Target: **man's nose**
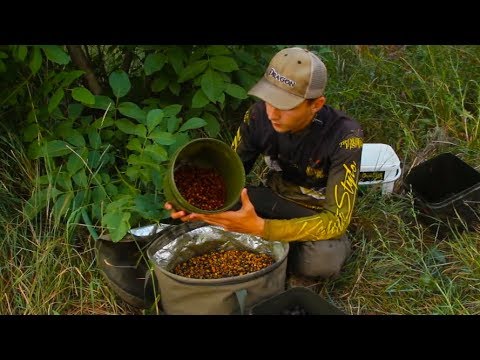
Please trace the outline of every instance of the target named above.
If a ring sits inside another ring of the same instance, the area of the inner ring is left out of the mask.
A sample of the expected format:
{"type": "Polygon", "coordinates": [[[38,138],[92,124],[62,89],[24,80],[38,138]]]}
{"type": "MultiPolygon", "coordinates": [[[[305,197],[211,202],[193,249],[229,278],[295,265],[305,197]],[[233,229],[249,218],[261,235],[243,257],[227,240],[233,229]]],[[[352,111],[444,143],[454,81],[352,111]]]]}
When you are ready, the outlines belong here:
{"type": "Polygon", "coordinates": [[[281,110],[280,110],[269,104],[267,104],[267,114],[270,120],[276,120],[280,118],[281,114],[281,110]]]}

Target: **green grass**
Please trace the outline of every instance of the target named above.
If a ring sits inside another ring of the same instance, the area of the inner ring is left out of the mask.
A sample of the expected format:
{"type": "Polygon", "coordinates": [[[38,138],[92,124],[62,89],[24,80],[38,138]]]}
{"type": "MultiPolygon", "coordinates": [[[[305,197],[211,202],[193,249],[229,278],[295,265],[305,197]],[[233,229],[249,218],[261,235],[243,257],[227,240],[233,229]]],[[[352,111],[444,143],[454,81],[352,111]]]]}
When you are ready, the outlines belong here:
{"type": "Polygon", "coordinates": [[[0,136],[0,165],[4,171],[0,175],[0,253],[0,314],[127,314],[138,313],[138,310],[118,301],[110,288],[106,285],[96,267],[93,247],[84,230],[80,227],[73,242],[68,242],[64,227],[56,226],[47,212],[38,216],[35,221],[29,221],[23,212],[23,205],[34,187],[37,171],[27,159],[21,143],[13,136],[0,136]]]}
{"type": "MultiPolygon", "coordinates": [[[[401,47],[371,46],[367,47],[333,46],[323,55],[329,71],[327,102],[342,109],[360,121],[364,129],[367,142],[382,142],[392,145],[402,161],[403,175],[397,182],[394,195],[383,197],[377,189],[369,188],[359,197],[350,228],[353,251],[339,278],[320,282],[316,288],[321,295],[349,314],[480,314],[480,233],[448,227],[445,239],[422,222],[409,194],[403,191],[402,179],[411,167],[441,152],[450,151],[480,171],[480,89],[477,81],[480,77],[480,46],[407,46],[401,47]]],[[[0,141],[0,205],[0,314],[142,314],[117,298],[98,272],[91,238],[82,226],[73,239],[67,240],[65,225],[52,222],[51,211],[42,212],[35,220],[28,221],[22,208],[33,190],[39,173],[38,164],[28,161],[20,139],[3,131],[0,141]]],[[[266,173],[259,163],[248,178],[251,183],[257,181],[266,173]]]]}
{"type": "Polygon", "coordinates": [[[480,310],[477,299],[480,290],[479,267],[477,243],[479,239],[478,233],[468,232],[451,229],[447,230],[448,238],[443,240],[438,237],[436,233],[420,222],[407,196],[379,197],[378,193],[373,189],[359,199],[355,218],[352,225],[350,234],[353,241],[353,253],[346,265],[342,276],[338,279],[321,283],[319,292],[346,312],[352,314],[478,314],[480,310]]]}

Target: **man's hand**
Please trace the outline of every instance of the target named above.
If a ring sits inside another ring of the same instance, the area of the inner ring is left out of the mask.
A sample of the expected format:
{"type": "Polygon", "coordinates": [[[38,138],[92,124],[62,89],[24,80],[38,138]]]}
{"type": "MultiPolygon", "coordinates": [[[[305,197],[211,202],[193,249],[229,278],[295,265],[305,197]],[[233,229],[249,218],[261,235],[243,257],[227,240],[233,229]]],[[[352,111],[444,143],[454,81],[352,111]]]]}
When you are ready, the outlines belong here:
{"type": "Polygon", "coordinates": [[[175,211],[169,203],[165,203],[165,209],[172,210],[171,215],[173,219],[180,219],[183,221],[203,221],[212,225],[221,226],[227,231],[231,231],[250,234],[259,236],[263,236],[264,230],[265,220],[257,215],[253,206],[247,194],[247,189],[243,188],[241,195],[242,207],[237,211],[229,211],[213,214],[201,214],[195,213],[187,214],[183,211],[175,211]]]}
{"type": "Polygon", "coordinates": [[[184,222],[190,221],[189,220],[189,218],[186,212],[182,210],[180,211],[175,210],[172,205],[168,202],[166,202],[164,206],[165,209],[170,211],[171,218],[175,219],[179,219],[184,222]]]}

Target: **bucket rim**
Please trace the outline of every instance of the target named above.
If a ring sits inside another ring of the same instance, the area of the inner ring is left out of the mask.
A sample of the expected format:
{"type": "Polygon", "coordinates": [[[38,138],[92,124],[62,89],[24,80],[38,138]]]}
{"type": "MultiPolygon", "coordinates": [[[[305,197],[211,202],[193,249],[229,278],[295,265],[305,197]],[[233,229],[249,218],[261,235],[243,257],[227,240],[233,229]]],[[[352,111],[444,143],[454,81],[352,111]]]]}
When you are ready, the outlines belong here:
{"type": "MultiPolygon", "coordinates": [[[[210,143],[216,143],[227,151],[232,153],[234,159],[237,163],[239,171],[241,171],[240,177],[241,177],[243,185],[241,189],[239,189],[238,194],[235,194],[235,198],[240,199],[241,192],[245,186],[246,178],[245,170],[242,162],[238,155],[228,144],[218,139],[208,137],[204,138],[199,138],[189,141],[178,148],[172,155],[170,159],[171,170],[168,170],[164,177],[168,177],[168,181],[175,195],[180,197],[185,204],[188,204],[188,211],[203,214],[214,214],[227,211],[234,205],[230,204],[226,204],[220,208],[213,210],[207,210],[199,208],[189,203],[182,195],[177,187],[174,177],[175,164],[179,156],[184,149],[195,143],[201,142],[210,143]]],[[[180,204],[184,208],[184,204],[180,204]]]]}
{"type": "MultiPolygon", "coordinates": [[[[154,270],[158,270],[167,276],[179,282],[186,284],[190,284],[210,286],[226,285],[234,283],[242,283],[261,276],[274,270],[287,260],[290,247],[288,242],[278,242],[284,247],[284,252],[280,258],[271,265],[257,271],[238,276],[215,279],[199,279],[184,277],[173,273],[163,268],[157,264],[154,258],[154,254],[161,248],[175,240],[175,237],[166,243],[165,238],[166,236],[170,235],[170,231],[176,230],[171,227],[168,228],[157,237],[147,249],[147,255],[151,263],[154,267],[154,270]]],[[[227,231],[220,227],[210,225],[206,223],[196,223],[198,224],[185,223],[177,226],[187,228],[188,231],[180,232],[183,234],[204,226],[209,226],[227,231]]]]}

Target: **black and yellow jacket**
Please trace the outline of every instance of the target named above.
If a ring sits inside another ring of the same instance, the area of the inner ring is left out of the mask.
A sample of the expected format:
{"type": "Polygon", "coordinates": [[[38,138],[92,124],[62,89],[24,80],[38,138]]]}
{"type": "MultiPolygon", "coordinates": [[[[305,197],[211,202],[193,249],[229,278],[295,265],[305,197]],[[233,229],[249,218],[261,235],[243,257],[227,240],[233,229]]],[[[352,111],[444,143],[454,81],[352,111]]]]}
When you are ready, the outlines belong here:
{"type": "Polygon", "coordinates": [[[264,101],[259,101],[248,110],[234,140],[233,144],[244,165],[247,174],[261,153],[270,170],[265,184],[280,196],[319,212],[313,216],[284,220],[266,219],[264,237],[269,240],[288,241],[302,240],[307,241],[335,238],[343,234],[349,225],[356,197],[363,139],[363,133],[359,123],[341,112],[326,105],[319,111],[311,125],[297,133],[279,133],[274,130],[267,116],[264,101]]]}

